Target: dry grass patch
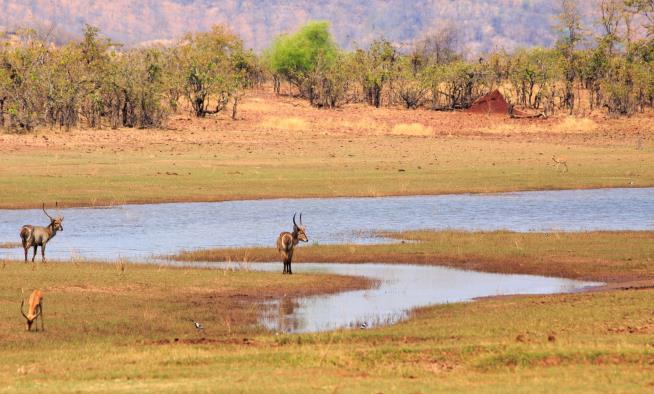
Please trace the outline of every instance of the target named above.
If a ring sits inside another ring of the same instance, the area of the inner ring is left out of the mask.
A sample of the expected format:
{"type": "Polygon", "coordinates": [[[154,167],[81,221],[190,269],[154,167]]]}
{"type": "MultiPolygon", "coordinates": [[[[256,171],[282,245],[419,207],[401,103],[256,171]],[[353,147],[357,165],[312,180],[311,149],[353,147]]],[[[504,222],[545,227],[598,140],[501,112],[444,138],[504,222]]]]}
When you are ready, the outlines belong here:
{"type": "Polygon", "coordinates": [[[558,133],[592,133],[598,131],[599,125],[593,119],[587,118],[578,118],[569,116],[564,118],[561,122],[556,123],[550,130],[550,131],[558,133]]]}
{"type": "Polygon", "coordinates": [[[483,134],[527,134],[525,135],[535,134],[548,135],[552,137],[556,136],[585,135],[594,135],[599,131],[600,125],[594,120],[590,118],[579,118],[571,116],[557,117],[547,119],[539,119],[527,120],[515,119],[486,126],[483,130],[483,134]]]}
{"type": "Polygon", "coordinates": [[[265,128],[275,129],[280,130],[289,130],[293,131],[306,130],[308,129],[308,124],[304,119],[297,117],[267,117],[261,122],[261,126],[265,128]]]}
{"type": "Polygon", "coordinates": [[[373,118],[365,117],[361,119],[345,119],[338,121],[338,125],[343,131],[366,132],[377,134],[381,133],[384,127],[377,124],[373,118]]]}
{"type": "Polygon", "coordinates": [[[400,123],[393,126],[391,130],[391,134],[395,135],[412,136],[432,136],[434,133],[433,129],[420,123],[412,123],[408,124],[404,123],[400,123]]]}

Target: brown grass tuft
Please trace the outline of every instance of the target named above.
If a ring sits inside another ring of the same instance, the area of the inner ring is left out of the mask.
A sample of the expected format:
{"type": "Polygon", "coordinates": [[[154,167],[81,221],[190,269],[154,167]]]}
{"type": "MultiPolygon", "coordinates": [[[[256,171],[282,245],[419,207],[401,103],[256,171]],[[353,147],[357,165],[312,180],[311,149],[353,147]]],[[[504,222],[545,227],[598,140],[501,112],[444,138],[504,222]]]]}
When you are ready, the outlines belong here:
{"type": "Polygon", "coordinates": [[[261,122],[261,126],[265,128],[275,129],[280,130],[293,130],[291,131],[308,130],[308,124],[304,119],[296,117],[267,117],[261,122]]]}
{"type": "Polygon", "coordinates": [[[394,135],[411,136],[432,136],[434,133],[433,129],[420,123],[399,123],[394,125],[390,133],[394,135]]]}

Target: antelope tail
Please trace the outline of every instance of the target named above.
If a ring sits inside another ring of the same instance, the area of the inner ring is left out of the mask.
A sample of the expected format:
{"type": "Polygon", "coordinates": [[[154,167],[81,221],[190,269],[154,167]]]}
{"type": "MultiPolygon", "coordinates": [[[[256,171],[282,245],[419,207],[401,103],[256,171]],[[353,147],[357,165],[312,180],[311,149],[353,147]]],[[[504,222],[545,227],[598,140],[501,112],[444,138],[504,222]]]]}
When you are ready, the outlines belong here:
{"type": "Polygon", "coordinates": [[[33,230],[33,226],[29,225],[26,225],[22,227],[20,234],[21,239],[25,242],[26,241],[31,237],[33,230]]]}

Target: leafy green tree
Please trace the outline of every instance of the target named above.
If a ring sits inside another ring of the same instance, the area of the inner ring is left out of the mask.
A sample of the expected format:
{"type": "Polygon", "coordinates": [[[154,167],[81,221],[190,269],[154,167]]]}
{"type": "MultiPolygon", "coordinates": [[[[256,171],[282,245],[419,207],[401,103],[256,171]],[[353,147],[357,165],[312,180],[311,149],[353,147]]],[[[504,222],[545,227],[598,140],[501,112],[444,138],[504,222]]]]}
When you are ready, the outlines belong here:
{"type": "Polygon", "coordinates": [[[481,64],[483,68],[482,75],[489,90],[496,89],[504,84],[509,79],[512,65],[511,62],[511,56],[505,50],[501,49],[500,50],[487,54],[481,64]]]}
{"type": "Polygon", "coordinates": [[[609,60],[607,79],[606,77],[602,82],[602,89],[605,93],[604,104],[607,108],[610,114],[619,115],[630,115],[632,109],[630,101],[631,101],[632,69],[631,64],[623,57],[615,57],[609,60]]]}
{"type": "Polygon", "coordinates": [[[237,91],[243,87],[245,79],[243,75],[245,71],[241,66],[243,59],[243,44],[239,38],[221,26],[214,26],[210,32],[188,34],[182,42],[175,60],[179,63],[179,70],[181,78],[175,78],[183,81],[182,91],[191,104],[195,115],[199,117],[217,113],[224,109],[237,91]]]}
{"type": "Polygon", "coordinates": [[[425,76],[427,83],[431,86],[432,94],[445,99],[445,105],[438,107],[441,109],[449,109],[468,108],[477,97],[481,95],[483,91],[488,89],[484,86],[483,65],[470,63],[460,60],[447,64],[435,65],[428,67],[425,71],[425,76]]]}
{"type": "MultiPolygon", "coordinates": [[[[338,52],[337,47],[329,31],[329,24],[325,22],[310,22],[291,35],[282,35],[276,38],[272,45],[265,53],[266,61],[271,72],[278,80],[282,77],[297,87],[303,95],[313,96],[312,84],[305,85],[310,74],[316,71],[316,67],[329,68],[336,59],[338,52]]],[[[277,91],[280,83],[276,83],[277,91]]]]}
{"type": "Polygon", "coordinates": [[[264,55],[265,61],[273,77],[275,93],[279,94],[282,79],[296,87],[302,97],[307,98],[312,105],[317,107],[332,108],[339,106],[346,100],[351,80],[351,57],[342,53],[337,47],[329,31],[329,24],[325,22],[312,22],[300,28],[295,34],[279,36],[264,55]]]}
{"type": "Polygon", "coordinates": [[[46,94],[45,89],[45,70],[44,65],[48,63],[49,53],[46,43],[42,40],[31,30],[20,32],[25,38],[26,45],[17,47],[5,54],[4,62],[1,66],[3,70],[4,100],[5,111],[8,115],[9,127],[21,131],[31,131],[41,120],[40,118],[43,114],[46,94]]]}
{"type": "Polygon", "coordinates": [[[557,55],[551,51],[540,48],[534,48],[532,49],[520,49],[514,53],[509,62],[509,67],[508,78],[514,91],[518,103],[524,106],[536,109],[540,107],[544,98],[553,88],[557,72],[557,55]]]}
{"type": "Polygon", "coordinates": [[[384,39],[372,41],[367,51],[359,50],[356,53],[356,61],[361,65],[359,75],[363,89],[365,98],[368,103],[376,107],[380,107],[382,103],[382,93],[385,85],[392,79],[398,59],[398,54],[392,43],[384,39]]]}
{"type": "Polygon", "coordinates": [[[173,111],[177,111],[180,103],[180,98],[184,95],[184,91],[183,87],[186,81],[184,77],[183,66],[179,61],[180,57],[178,46],[171,46],[162,49],[162,55],[164,71],[163,75],[164,93],[169,106],[173,111]]]}
{"type": "Polygon", "coordinates": [[[82,62],[82,53],[76,45],[70,44],[50,53],[50,61],[44,65],[45,70],[44,80],[46,92],[45,113],[45,121],[52,126],[56,125],[68,129],[77,124],[81,100],[88,93],[85,89],[84,77],[81,72],[82,62]]]}
{"type": "Polygon", "coordinates": [[[416,56],[403,56],[398,61],[395,81],[393,89],[398,98],[407,109],[416,109],[424,103],[429,87],[428,78],[424,75],[426,68],[419,66],[416,56]]]}
{"type": "Polygon", "coordinates": [[[113,98],[119,104],[116,108],[118,113],[114,114],[123,126],[144,128],[161,126],[166,118],[168,110],[166,105],[163,74],[164,67],[161,52],[156,49],[147,49],[143,50],[133,50],[123,54],[115,61],[116,78],[112,81],[115,85],[113,91],[119,95],[113,98]]]}
{"type": "Polygon", "coordinates": [[[561,11],[558,16],[559,22],[558,28],[560,36],[556,44],[557,49],[561,56],[561,62],[564,79],[564,89],[563,102],[565,107],[572,113],[575,103],[574,83],[577,78],[579,70],[577,46],[582,40],[582,36],[581,15],[578,8],[576,0],[560,0],[559,3],[561,11]]]}
{"type": "Polygon", "coordinates": [[[229,81],[230,95],[232,102],[232,109],[231,118],[235,120],[237,117],[237,112],[238,104],[245,93],[245,89],[250,88],[262,83],[263,75],[263,69],[256,55],[251,51],[245,51],[241,50],[234,53],[232,62],[234,67],[228,80],[229,81]]]}
{"type": "Polygon", "coordinates": [[[7,67],[2,65],[8,65],[7,54],[1,47],[0,49],[0,128],[5,126],[5,104],[8,100],[12,83],[10,76],[9,71],[7,67]]]}
{"type": "Polygon", "coordinates": [[[87,25],[84,34],[84,38],[77,45],[81,54],[79,74],[79,83],[83,85],[84,90],[80,113],[86,120],[89,127],[101,127],[102,114],[104,113],[103,90],[106,86],[105,78],[112,66],[110,50],[116,45],[106,38],[101,36],[99,29],[93,26],[87,25]]]}
{"type": "Polygon", "coordinates": [[[313,106],[325,108],[336,108],[346,101],[352,80],[352,64],[350,56],[339,52],[334,59],[318,56],[317,63],[315,69],[309,73],[307,78],[303,85],[310,101],[313,106]]]}
{"type": "Polygon", "coordinates": [[[650,107],[654,105],[654,62],[638,62],[633,65],[633,77],[634,101],[638,111],[643,112],[645,111],[645,106],[648,102],[650,107]]]}

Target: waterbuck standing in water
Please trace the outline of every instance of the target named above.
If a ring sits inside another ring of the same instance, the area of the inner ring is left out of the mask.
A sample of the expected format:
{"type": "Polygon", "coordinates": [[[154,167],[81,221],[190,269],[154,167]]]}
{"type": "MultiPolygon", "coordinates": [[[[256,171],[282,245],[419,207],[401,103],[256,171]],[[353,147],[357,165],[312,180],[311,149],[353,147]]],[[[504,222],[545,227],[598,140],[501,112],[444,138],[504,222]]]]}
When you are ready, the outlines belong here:
{"type": "Polygon", "coordinates": [[[305,232],[305,228],[302,222],[302,214],[301,212],[299,217],[300,225],[295,222],[296,213],[293,217],[293,232],[281,232],[277,240],[277,248],[282,258],[284,266],[283,270],[283,274],[292,274],[291,265],[294,248],[300,241],[304,242],[308,242],[308,238],[305,232]]]}
{"type": "MultiPolygon", "coordinates": [[[[34,247],[32,262],[34,262],[38,246],[41,246],[42,257],[42,261],[45,261],[45,247],[48,241],[54,237],[58,231],[63,231],[62,221],[64,220],[63,216],[59,216],[55,218],[51,217],[45,210],[45,203],[42,208],[44,213],[51,221],[49,225],[45,227],[39,226],[25,225],[21,228],[20,235],[25,255],[25,262],[27,262],[28,256],[28,251],[30,247],[34,247]]],[[[56,202],[56,208],[59,215],[58,205],[56,202]]]]}

